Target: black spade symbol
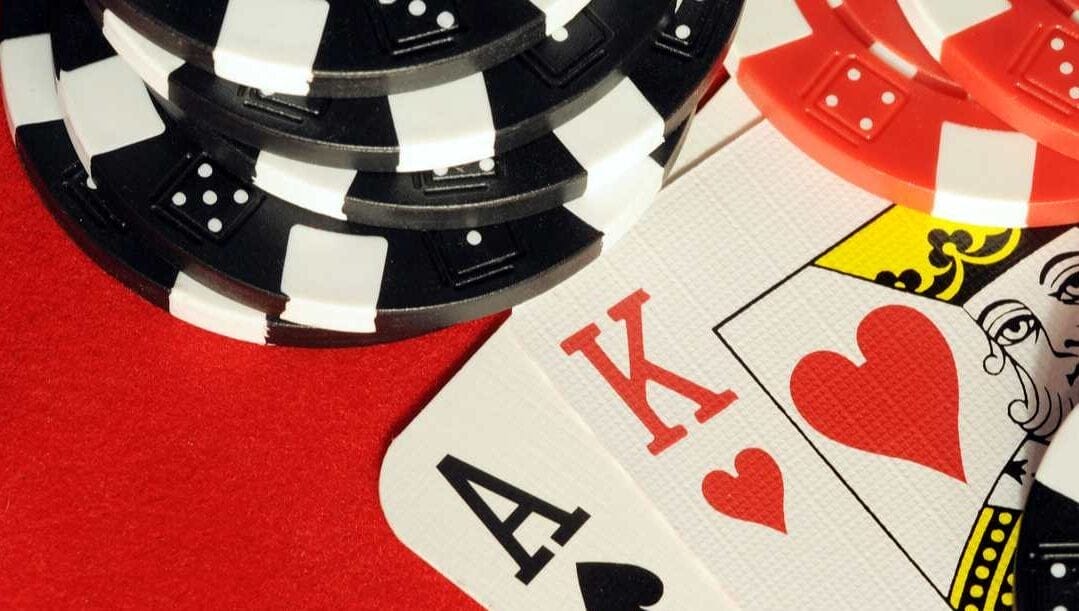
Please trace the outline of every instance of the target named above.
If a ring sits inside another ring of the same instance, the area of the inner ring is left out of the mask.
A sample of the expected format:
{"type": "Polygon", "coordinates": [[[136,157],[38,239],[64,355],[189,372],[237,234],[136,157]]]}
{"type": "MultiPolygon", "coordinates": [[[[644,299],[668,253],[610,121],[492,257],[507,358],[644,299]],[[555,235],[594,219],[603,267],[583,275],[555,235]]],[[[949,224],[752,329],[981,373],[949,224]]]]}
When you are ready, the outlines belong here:
{"type": "Polygon", "coordinates": [[[664,585],[661,579],[650,571],[636,565],[594,562],[594,563],[577,563],[577,575],[586,611],[640,611],[659,602],[663,596],[664,585]]]}

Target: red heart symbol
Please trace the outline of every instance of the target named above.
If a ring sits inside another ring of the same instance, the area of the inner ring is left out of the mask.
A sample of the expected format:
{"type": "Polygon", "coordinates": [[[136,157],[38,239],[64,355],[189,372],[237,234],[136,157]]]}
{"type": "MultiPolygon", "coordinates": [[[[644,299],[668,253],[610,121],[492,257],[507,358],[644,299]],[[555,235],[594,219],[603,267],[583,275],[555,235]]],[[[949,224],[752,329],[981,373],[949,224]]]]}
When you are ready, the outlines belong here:
{"type": "Polygon", "coordinates": [[[738,476],[719,470],[709,473],[702,482],[702,491],[705,498],[716,511],[736,519],[760,524],[786,534],[783,478],[779,466],[768,452],[757,448],[750,448],[742,451],[736,456],[734,466],[738,476]]]}
{"type": "Polygon", "coordinates": [[[965,474],[959,440],[958,376],[950,347],[936,325],[920,311],[904,306],[884,306],[868,314],[857,328],[857,342],[866,363],[859,367],[843,356],[832,352],[815,352],[804,357],[793,370],[790,383],[792,399],[803,417],[821,434],[844,445],[872,453],[911,461],[965,482],[965,474]]]}

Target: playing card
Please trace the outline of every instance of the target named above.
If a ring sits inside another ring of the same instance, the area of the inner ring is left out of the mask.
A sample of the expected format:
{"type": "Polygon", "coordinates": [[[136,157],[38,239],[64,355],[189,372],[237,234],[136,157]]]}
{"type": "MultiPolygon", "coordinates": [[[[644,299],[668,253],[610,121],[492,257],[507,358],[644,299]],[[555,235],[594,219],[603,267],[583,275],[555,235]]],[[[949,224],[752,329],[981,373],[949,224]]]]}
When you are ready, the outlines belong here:
{"type": "Polygon", "coordinates": [[[1075,379],[1079,372],[1079,339],[1074,308],[1079,289],[1079,229],[1014,230],[961,226],[893,207],[717,329],[719,333],[825,459],[955,609],[1011,607],[1014,603],[1012,565],[1024,500],[1045,445],[1076,401],[1075,379]]]}
{"type": "Polygon", "coordinates": [[[517,310],[506,326],[604,446],[616,458],[739,606],[754,609],[923,609],[946,608],[944,600],[843,481],[712,330],[717,325],[880,213],[887,204],[836,179],[805,157],[767,124],[761,123],[668,187],[651,213],[616,249],[571,281],[517,310]]]}
{"type": "Polygon", "coordinates": [[[520,348],[506,335],[495,335],[392,444],[385,459],[380,480],[381,503],[393,531],[408,546],[482,604],[492,609],[582,609],[587,611],[724,609],[734,608],[713,579],[627,477],[624,471],[604,452],[520,348]]]}
{"type": "Polygon", "coordinates": [[[847,186],[809,162],[765,123],[748,131],[674,184],[626,242],[575,280],[520,309],[506,326],[605,447],[613,454],[742,608],[1006,608],[1013,603],[1012,560],[1026,492],[1046,444],[1075,402],[1079,363],[1079,334],[1073,309],[1079,297],[1079,229],[1014,230],[960,226],[893,206],[847,186]]]}

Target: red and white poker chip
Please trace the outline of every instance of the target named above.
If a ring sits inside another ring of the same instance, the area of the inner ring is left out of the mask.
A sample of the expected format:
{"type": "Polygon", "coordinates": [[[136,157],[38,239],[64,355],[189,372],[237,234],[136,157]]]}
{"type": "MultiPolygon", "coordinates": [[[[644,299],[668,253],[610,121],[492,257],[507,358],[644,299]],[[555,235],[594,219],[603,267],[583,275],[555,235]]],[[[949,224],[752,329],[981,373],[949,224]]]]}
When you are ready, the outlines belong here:
{"type": "Polygon", "coordinates": [[[960,222],[1001,226],[1038,226],[1079,222],[1079,161],[1059,153],[1018,132],[970,99],[921,45],[894,0],[777,0],[748,3],[725,65],[763,114],[797,145],[837,174],[891,201],[960,222]]]}
{"type": "Polygon", "coordinates": [[[1057,151],[1079,158],[1079,26],[1074,19],[1079,12],[1078,0],[900,0],[902,9],[917,35],[949,74],[985,107],[1007,122],[1057,151]]]}

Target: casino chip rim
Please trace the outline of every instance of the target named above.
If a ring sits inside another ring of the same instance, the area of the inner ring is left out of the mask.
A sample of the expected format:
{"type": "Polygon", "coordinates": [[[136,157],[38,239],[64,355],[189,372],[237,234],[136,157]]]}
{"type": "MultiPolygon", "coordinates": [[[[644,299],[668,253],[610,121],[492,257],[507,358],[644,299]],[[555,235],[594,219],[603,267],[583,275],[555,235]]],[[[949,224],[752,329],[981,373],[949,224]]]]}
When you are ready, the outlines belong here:
{"type": "MultiPolygon", "coordinates": [[[[98,17],[106,9],[114,11],[145,35],[168,47],[171,53],[192,62],[203,70],[256,89],[305,96],[334,97],[374,96],[416,90],[441,84],[496,65],[516,55],[563,26],[583,9],[588,0],[527,1],[519,4],[530,12],[529,18],[501,36],[473,26],[462,31],[479,38],[455,53],[443,57],[368,70],[334,70],[319,63],[333,52],[325,47],[331,8],[329,4],[312,2],[300,6],[281,3],[268,7],[288,14],[267,13],[267,4],[255,5],[261,0],[228,0],[212,43],[187,34],[135,6],[128,0],[86,0],[98,17]],[[266,36],[248,29],[259,24],[272,28],[275,23],[290,23],[287,43],[278,47],[270,46],[266,36]]],[[[414,7],[422,7],[426,13],[426,2],[407,2],[409,13],[415,16],[414,7]]],[[[444,28],[446,11],[436,14],[436,22],[444,28]]],[[[387,31],[372,23],[383,37],[387,31]]],[[[397,57],[417,55],[397,53],[397,57]]],[[[423,57],[422,45],[417,52],[423,57]]],[[[396,4],[392,0],[381,5],[396,4]]]]}
{"type": "Polygon", "coordinates": [[[654,140],[652,130],[635,125],[619,132],[627,137],[623,147],[608,147],[599,155],[584,154],[578,159],[555,135],[502,156],[466,166],[405,174],[372,173],[321,166],[262,151],[225,138],[210,127],[182,117],[181,112],[155,93],[156,102],[199,144],[235,175],[248,177],[255,186],[294,205],[331,218],[382,227],[415,230],[438,230],[474,228],[522,219],[597,193],[649,156],[654,140]],[[500,185],[522,174],[527,175],[526,189],[508,192],[500,185]],[[528,170],[516,174],[508,167],[528,170]],[[453,178],[458,172],[462,177],[459,181],[453,178]],[[531,171],[542,172],[539,179],[531,171]]]}

